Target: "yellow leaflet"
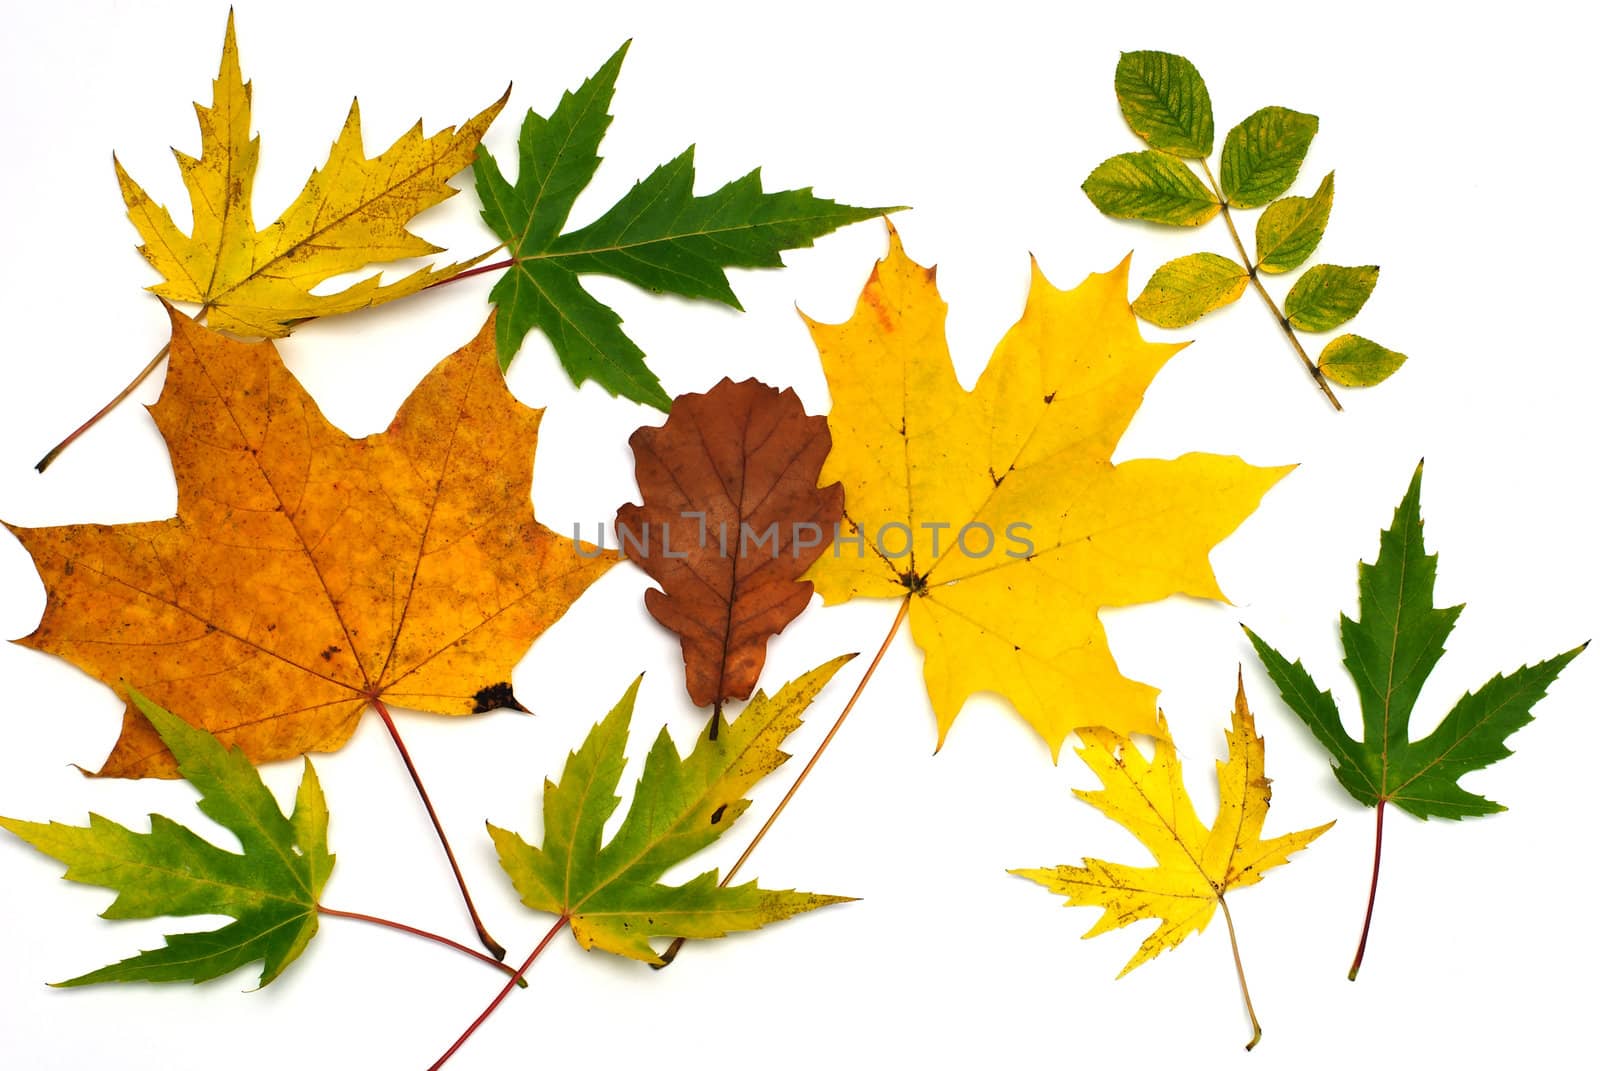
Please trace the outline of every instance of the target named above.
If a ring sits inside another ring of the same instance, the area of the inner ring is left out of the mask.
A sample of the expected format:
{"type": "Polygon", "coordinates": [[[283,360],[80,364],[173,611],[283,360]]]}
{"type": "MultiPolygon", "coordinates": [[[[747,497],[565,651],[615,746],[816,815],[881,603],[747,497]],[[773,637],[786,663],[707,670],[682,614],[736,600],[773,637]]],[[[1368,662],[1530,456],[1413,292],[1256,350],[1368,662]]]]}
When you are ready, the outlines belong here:
{"type": "Polygon", "coordinates": [[[200,304],[213,327],[245,336],[282,337],[296,320],[352,311],[413,293],[463,270],[477,260],[418,270],[384,287],[376,274],[332,295],[314,295],[312,289],[330,278],[377,263],[433,254],[440,249],[406,230],[413,216],[457,192],[445,181],[471,163],[480,139],[507,99],[503,97],[462,126],[423,137],[420,121],[377,158],[365,158],[356,102],[324,166],[313,172],[293,204],[265,230],[256,230],[251,200],[260,144],[250,133],[251,86],[242,79],[230,12],[218,77],[214,80],[212,106],[196,105],[202,150],[198,159],[174,150],[193,209],[192,234],[179,231],[166,208],[156,204],[117,162],[116,169],[128,213],[144,242],[139,251],[166,280],[150,289],[168,300],[200,304]]]}

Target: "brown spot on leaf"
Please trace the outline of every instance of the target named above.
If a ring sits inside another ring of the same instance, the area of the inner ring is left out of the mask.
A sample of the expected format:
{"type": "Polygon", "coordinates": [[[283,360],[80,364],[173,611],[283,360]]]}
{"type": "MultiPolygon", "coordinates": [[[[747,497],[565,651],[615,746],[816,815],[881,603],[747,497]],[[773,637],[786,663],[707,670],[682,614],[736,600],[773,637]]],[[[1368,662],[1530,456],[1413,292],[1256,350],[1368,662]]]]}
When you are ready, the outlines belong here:
{"type": "Polygon", "coordinates": [[[474,696],[474,713],[482,713],[499,709],[508,709],[529,712],[515,697],[509,682],[499,682],[480,689],[474,696]]]}

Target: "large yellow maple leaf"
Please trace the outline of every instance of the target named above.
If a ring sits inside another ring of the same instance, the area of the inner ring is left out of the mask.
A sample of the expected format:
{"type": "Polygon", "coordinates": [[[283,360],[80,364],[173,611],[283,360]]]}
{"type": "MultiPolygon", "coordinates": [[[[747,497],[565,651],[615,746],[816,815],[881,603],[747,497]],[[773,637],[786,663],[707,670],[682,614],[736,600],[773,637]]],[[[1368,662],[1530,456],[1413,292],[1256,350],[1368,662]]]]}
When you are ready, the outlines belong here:
{"type": "MultiPolygon", "coordinates": [[[[1084,937],[1089,938],[1142,921],[1160,920],[1120,973],[1120,977],[1206,927],[1220,905],[1225,913],[1241,985],[1245,980],[1225,893],[1259,882],[1267,870],[1282,865],[1331,827],[1332,823],[1264,840],[1261,835],[1271,800],[1271,783],[1264,773],[1265,749],[1248,707],[1241,676],[1236,695],[1226,761],[1217,762],[1219,804],[1216,818],[1209,828],[1201,824],[1185,786],[1174,743],[1162,732],[1156,736],[1153,760],[1148,758],[1125,736],[1100,728],[1079,730],[1084,744],[1078,753],[1103,784],[1100,790],[1073,793],[1127,829],[1149,850],[1157,865],[1138,867],[1086,858],[1083,865],[1011,871],[1065,897],[1068,906],[1101,907],[1102,915],[1084,937]]],[[[1255,1031],[1252,1047],[1261,1033],[1246,988],[1243,993],[1255,1031]]]]}
{"type": "Polygon", "coordinates": [[[1110,460],[1150,381],[1181,345],[1143,341],[1127,301],[1127,263],[1063,292],[1035,269],[1024,315],[1005,335],[971,393],[957,382],[944,334],[945,309],[932,270],[910,260],[891,225],[889,253],[874,268],[850,320],[836,326],[809,321],[833,398],[828,421],[834,444],[819,483],[844,482],[846,516],[838,542],[807,574],[829,605],[860,596],[908,598],[912,636],[925,653],[924,676],[937,720],[940,745],[968,697],[985,689],[1004,695],[1057,753],[1072,729],[1098,725],[1124,732],[1157,732],[1154,688],[1123,677],[1108,649],[1098,610],[1159,600],[1174,593],[1223,600],[1207,554],[1254,510],[1264,493],[1294,466],[1259,468],[1234,457],[1194,453],[1172,460],[1110,460]]]}
{"type": "MultiPolygon", "coordinates": [[[[158,522],[11,529],[31,554],[46,584],[47,604],[39,627],[20,643],[59,655],[127,695],[130,685],[193,724],[206,728],[257,762],[342,746],[365,708],[384,699],[412,709],[448,715],[517,706],[508,679],[529,646],[617,557],[551,532],[536,521],[530,497],[533,458],[542,411],[524,407],[510,394],[498,366],[492,315],[475,339],[433,368],[382,433],[353,440],[329,423],[268,342],[244,343],[203,327],[173,310],[170,373],[152,413],[169,447],[178,487],[178,515],[158,522]]],[[[176,776],[176,764],[149,722],[130,701],[121,735],[100,773],[115,776],[176,776]]]]}
{"type": "Polygon", "coordinates": [[[355,101],[325,165],[312,173],[297,198],[273,224],[258,232],[252,215],[252,188],[259,156],[260,139],[251,137],[251,85],[242,79],[231,11],[211,107],[195,105],[202,140],[198,159],[174,149],[193,211],[192,233],[186,235],[117,162],[115,166],[128,214],[144,242],[139,251],[166,280],[151,289],[168,300],[200,304],[212,326],[242,335],[281,338],[296,320],[351,311],[417,292],[468,267],[475,261],[419,269],[386,286],[376,274],[334,294],[314,294],[311,289],[331,278],[372,264],[428,255],[441,250],[406,229],[413,216],[457,192],[445,181],[471,163],[480,139],[505,102],[505,96],[461,126],[423,137],[420,121],[380,155],[368,160],[363,149],[359,110],[355,101]]]}

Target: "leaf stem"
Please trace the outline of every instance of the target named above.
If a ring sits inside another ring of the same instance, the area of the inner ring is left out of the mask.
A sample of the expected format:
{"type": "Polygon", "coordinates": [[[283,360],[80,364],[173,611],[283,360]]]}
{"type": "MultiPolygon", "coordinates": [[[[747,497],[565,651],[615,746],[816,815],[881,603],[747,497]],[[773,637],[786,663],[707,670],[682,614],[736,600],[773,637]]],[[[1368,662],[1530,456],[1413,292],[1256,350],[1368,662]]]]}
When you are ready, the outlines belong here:
{"type": "MultiPolygon", "coordinates": [[[[47,452],[34,466],[41,475],[64,450],[128,398],[155,370],[168,355],[170,347],[169,341],[123,389],[92,416],[47,452]]],[[[427,290],[466,278],[506,268],[518,263],[518,259],[513,257],[492,264],[476,266],[430,284],[422,289],[427,290]]],[[[203,306],[194,318],[201,323],[209,306],[203,306]]],[[[482,254],[486,257],[503,247],[503,243],[482,254]]],[[[308,317],[292,322],[296,325],[317,317],[308,317]]]]}
{"type": "Polygon", "coordinates": [[[316,909],[320,914],[364,922],[388,928],[435,942],[481,961],[494,968],[511,976],[520,987],[526,988],[527,982],[516,969],[479,951],[447,937],[400,922],[372,915],[335,909],[318,904],[316,909]]]}
{"type": "MultiPolygon", "coordinates": [[[[429,1071],[438,1071],[465,1043],[509,995],[514,983],[508,982],[491,1002],[444,1053],[430,1066],[429,1071]]],[[[530,969],[535,961],[561,930],[568,926],[570,918],[564,914],[555,923],[516,972],[519,979],[530,969]]]]}
{"type": "MultiPolygon", "coordinates": [[[[512,257],[491,264],[474,266],[443,279],[436,280],[421,289],[429,290],[475,276],[510,267],[519,262],[518,258],[512,257]]],[[[503,247],[503,243],[482,255],[486,257],[503,247]]]]}
{"type": "Polygon", "coordinates": [[[458,863],[432,803],[392,717],[382,700],[374,696],[371,701],[385,725],[398,751],[432,823],[451,868],[472,922],[482,943],[497,960],[503,960],[506,954],[505,948],[490,936],[479,916],[458,863]]]}
{"type": "Polygon", "coordinates": [[[1244,1048],[1249,1052],[1261,1041],[1262,1031],[1253,1006],[1247,984],[1238,945],[1234,923],[1225,898],[1219,894],[1218,901],[1222,908],[1229,935],[1231,948],[1242,995],[1253,1030],[1253,1036],[1244,1048]]]}
{"type": "Polygon", "coordinates": [[[1356,978],[1363,961],[1369,935],[1378,883],[1383,835],[1383,821],[1386,799],[1379,798],[1376,810],[1376,828],[1373,859],[1373,866],[1367,907],[1357,951],[1348,974],[1348,979],[1353,982],[1356,978]]]}
{"type": "Polygon", "coordinates": [[[170,348],[170,340],[155,355],[147,364],[120,392],[83,423],[47,452],[34,466],[41,475],[65,449],[94,426],[136,390],[154,371],[168,355],[170,348]]]}
{"type": "MultiPolygon", "coordinates": [[[[727,887],[773,826],[814,768],[857,703],[908,614],[912,596],[908,595],[901,602],[901,606],[884,640],[843,709],[811,757],[788,790],[740,856],[721,879],[720,886],[727,887]]],[[[686,940],[680,937],[673,941],[661,958],[661,962],[653,965],[658,969],[668,966],[682,948],[686,940]]]]}
{"type": "Polygon", "coordinates": [[[1260,280],[1258,266],[1251,261],[1230,212],[1230,207],[1206,161],[1202,159],[1200,165],[1210,186],[1220,205],[1222,217],[1248,273],[1251,284],[1265,303],[1313,380],[1336,411],[1343,411],[1343,407],[1315,362],[1311,360],[1288,320],[1260,280]]]}

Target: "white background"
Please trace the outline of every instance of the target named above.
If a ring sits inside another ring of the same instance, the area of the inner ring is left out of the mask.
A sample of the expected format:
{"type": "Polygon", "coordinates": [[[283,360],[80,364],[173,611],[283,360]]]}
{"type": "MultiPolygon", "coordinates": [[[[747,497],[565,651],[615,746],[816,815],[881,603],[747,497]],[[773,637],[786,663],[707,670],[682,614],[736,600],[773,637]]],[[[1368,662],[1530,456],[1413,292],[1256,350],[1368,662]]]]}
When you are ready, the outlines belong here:
{"type": "MultiPolygon", "coordinates": [[[[831,753],[752,863],[766,884],[855,894],[863,901],[687,951],[668,973],[581,950],[564,936],[451,1067],[993,1065],[1155,1066],[1549,1065],[1585,1045],[1595,992],[1591,794],[1600,658],[1580,657],[1514,741],[1515,757],[1466,781],[1512,809],[1458,825],[1392,816],[1372,946],[1359,984],[1345,982],[1369,879],[1372,815],[1341,794],[1312,738],[1276,699],[1239,631],[1241,619],[1306,662],[1354,713],[1334,630],[1420,455],[1428,458],[1423,504],[1443,602],[1469,604],[1418,709],[1417,733],[1483,678],[1579,644],[1594,632],[1595,349],[1584,313],[1593,303],[1592,53],[1574,8],[1536,4],[1418,15],[1401,5],[1097,5],[1097,12],[985,2],[938,14],[924,5],[443,4],[241,3],[237,26],[263,144],[255,218],[270,221],[323,156],[356,92],[374,153],[423,114],[429,130],[462,120],[516,82],[488,146],[509,155],[522,111],[550,107],[631,35],[601,170],[572,217],[586,223],[656,164],[697,142],[701,191],[762,165],[770,189],[802,185],[856,204],[911,204],[897,220],[913,257],[938,264],[959,374],[969,385],[1022,306],[1031,251],[1062,286],[1133,254],[1135,287],[1165,258],[1200,249],[1231,253],[1221,222],[1181,233],[1102,219],[1077,188],[1101,158],[1137,148],[1111,93],[1119,49],[1166,48],[1192,57],[1210,83],[1219,132],[1269,102],[1318,113],[1323,123],[1295,193],[1337,166],[1337,200],[1320,259],[1382,265],[1382,282],[1354,329],[1412,356],[1396,379],[1329,411],[1252,295],[1184,333],[1198,340],[1157,378],[1118,458],[1203,449],[1302,465],[1212,557],[1234,607],[1180,600],[1103,615],[1124,673],[1158,686],[1203,816],[1209,814],[1236,664],[1243,661],[1276,785],[1269,834],[1339,819],[1318,844],[1231,901],[1266,1038],[1251,1057],[1222,922],[1115,983],[1144,929],[1078,941],[1096,917],[1004,872],[1096,854],[1139,863],[1137,843],[1068,793],[1092,780],[1069,750],[1054,767],[1039,739],[994,698],[971,701],[939,756],[916,649],[903,633],[831,753]]],[[[111,150],[182,223],[188,210],[168,146],[198,149],[190,99],[208,99],[224,26],[223,4],[8,4],[0,60],[3,368],[0,391],[0,517],[24,525],[162,518],[176,505],[166,450],[141,406],[126,405],[40,478],[34,458],[119,387],[164,340],[163,320],[112,179],[111,150]]],[[[500,987],[499,976],[454,953],[359,924],[330,919],[303,958],[264,992],[245,971],[205,986],[44,987],[156,943],[172,922],[101,923],[108,891],[60,883],[58,865],[13,842],[0,844],[0,1058],[6,1067],[424,1067],[500,987]]],[[[622,565],[596,585],[520,664],[515,690],[538,716],[399,717],[492,929],[520,959],[551,921],[522,910],[496,867],[483,819],[537,835],[536,790],[642,668],[635,760],[663,722],[686,744],[702,721],[684,696],[677,643],[645,615],[642,573],[622,565]]],[[[842,320],[886,240],[867,222],[787,256],[788,271],[735,274],[746,315],[595,281],[673,394],[748,375],[795,387],[814,413],[827,410],[827,388],[796,309],[842,320]]],[[[0,648],[0,814],[79,821],[90,809],[136,825],[156,809],[207,830],[185,785],[85,780],[112,746],[121,702],[67,663],[11,645],[0,648]]],[[[325,901],[471,937],[435,840],[380,722],[369,716],[348,748],[318,759],[340,860],[325,901]]],[[[490,279],[299,330],[281,352],[333,420],[354,435],[379,430],[427,368],[477,331],[490,279]]],[[[535,335],[509,375],[520,399],[549,408],[539,446],[535,507],[552,528],[603,519],[636,494],[626,435],[660,414],[569,384],[535,335]]],[[[868,601],[808,612],[770,647],[768,688],[844,650],[874,651],[895,607],[868,601]]],[[[25,636],[43,609],[43,589],[20,545],[0,535],[0,637],[25,636]]],[[[419,221],[422,234],[464,256],[491,243],[469,190],[419,221]]],[[[825,692],[793,749],[808,755],[854,684],[854,667],[825,692]]],[[[703,861],[726,866],[788,781],[761,785],[750,819],[703,861]]],[[[297,762],[263,771],[282,798],[292,791],[297,762]]]]}

